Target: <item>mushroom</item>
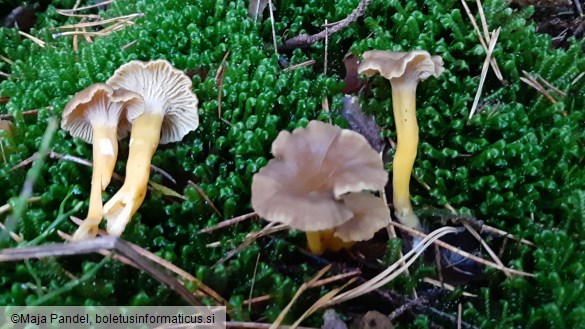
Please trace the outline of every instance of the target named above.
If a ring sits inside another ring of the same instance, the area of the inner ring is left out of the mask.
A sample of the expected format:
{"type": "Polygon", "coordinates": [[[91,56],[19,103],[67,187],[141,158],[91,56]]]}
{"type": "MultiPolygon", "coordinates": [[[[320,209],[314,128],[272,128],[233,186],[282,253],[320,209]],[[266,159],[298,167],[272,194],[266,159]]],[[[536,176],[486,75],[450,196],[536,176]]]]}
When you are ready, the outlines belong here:
{"type": "Polygon", "coordinates": [[[137,212],[145,197],[149,180],[151,160],[159,144],[163,144],[180,141],[189,132],[196,129],[199,123],[198,114],[198,99],[191,89],[192,85],[191,79],[181,71],[176,69],[166,60],[155,60],[150,62],[132,61],[121,66],[106,83],[114,88],[123,88],[134,91],[142,96],[144,100],[144,106],[143,111],[140,115],[130,118],[132,125],[129,153],[126,168],[126,176],[123,186],[104,206],[104,216],[107,220],[107,232],[111,235],[120,236],[133,215],[137,212]]]}
{"type": "Polygon", "coordinates": [[[75,233],[73,239],[76,241],[95,236],[102,217],[102,198],[101,194],[109,184],[114,170],[118,151],[118,140],[127,136],[130,129],[128,117],[141,112],[143,105],[141,96],[136,93],[123,89],[115,90],[103,83],[98,83],[88,87],[74,95],[64,109],[62,114],[61,129],[69,131],[72,136],[93,144],[93,169],[89,207],[87,217],[75,233]]]}
{"type": "Polygon", "coordinates": [[[281,131],[272,145],[272,152],[275,157],[253,177],[252,188],[252,206],[258,215],[269,221],[280,222],[306,232],[309,249],[318,255],[327,250],[336,250],[349,245],[343,243],[371,238],[375,232],[389,222],[389,213],[383,220],[377,216],[383,212],[377,208],[387,208],[382,200],[365,191],[381,191],[389,178],[378,155],[371,147],[363,136],[355,132],[318,121],[311,121],[306,128],[297,128],[292,133],[281,131]],[[376,207],[370,207],[375,203],[374,198],[380,201],[376,207]],[[375,209],[370,213],[363,205],[375,209]]]}
{"type": "Polygon", "coordinates": [[[396,217],[404,224],[413,228],[420,229],[420,220],[414,212],[411,204],[409,190],[410,177],[416,156],[419,136],[416,115],[416,90],[418,82],[426,79],[431,75],[438,77],[444,70],[442,58],[438,56],[431,56],[427,51],[419,50],[408,52],[366,51],[363,55],[363,60],[358,68],[358,72],[371,76],[378,73],[390,81],[392,88],[393,114],[397,132],[397,147],[393,163],[393,203],[396,217]]]}
{"type": "Polygon", "coordinates": [[[378,230],[385,227],[389,224],[390,216],[389,208],[381,198],[375,196],[368,192],[345,193],[341,198],[345,206],[352,212],[352,217],[346,222],[336,227],[316,232],[306,232],[308,245],[309,249],[316,254],[322,254],[325,250],[334,251],[338,251],[343,248],[350,248],[357,241],[363,241],[371,239],[378,230]]]}

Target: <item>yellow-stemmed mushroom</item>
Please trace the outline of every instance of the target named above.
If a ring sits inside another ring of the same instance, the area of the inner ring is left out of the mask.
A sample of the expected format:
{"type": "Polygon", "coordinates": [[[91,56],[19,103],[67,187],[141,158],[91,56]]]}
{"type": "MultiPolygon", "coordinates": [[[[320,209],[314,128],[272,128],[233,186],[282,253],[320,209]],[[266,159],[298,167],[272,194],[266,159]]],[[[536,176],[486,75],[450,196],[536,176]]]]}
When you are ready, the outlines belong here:
{"type": "Polygon", "coordinates": [[[408,52],[379,51],[375,50],[364,52],[362,62],[358,68],[358,73],[370,76],[378,73],[390,81],[392,88],[393,113],[397,132],[397,147],[393,162],[393,202],[396,217],[404,224],[412,228],[421,229],[420,220],[414,212],[411,205],[409,189],[410,177],[416,156],[419,137],[419,131],[416,116],[416,90],[418,82],[432,76],[438,77],[444,70],[442,58],[438,56],[431,56],[427,51],[419,50],[408,52]]]}
{"type": "Polygon", "coordinates": [[[64,108],[62,115],[61,127],[73,136],[93,144],[93,170],[88,215],[73,236],[74,241],[96,237],[98,226],[102,218],[102,193],[109,184],[114,170],[118,151],[118,140],[126,136],[131,128],[127,117],[136,115],[142,111],[143,105],[141,96],[136,93],[122,89],[115,90],[103,83],[96,83],[77,93],[64,108]]]}
{"type": "Polygon", "coordinates": [[[137,212],[145,197],[149,180],[151,160],[159,144],[163,144],[180,141],[189,132],[198,128],[198,100],[192,89],[192,81],[185,73],[176,69],[166,60],[157,60],[149,62],[132,61],[121,66],[106,83],[114,88],[122,88],[134,91],[142,96],[144,101],[143,112],[136,117],[131,117],[132,127],[130,135],[129,155],[126,166],[126,176],[123,186],[104,206],[104,216],[107,221],[107,232],[111,235],[120,236],[133,215],[137,212]]]}
{"type": "Polygon", "coordinates": [[[252,206],[259,215],[269,221],[281,222],[306,232],[308,248],[315,254],[321,254],[326,250],[334,251],[351,246],[353,242],[372,238],[375,232],[389,224],[390,216],[388,208],[380,198],[367,191],[381,191],[389,178],[378,155],[371,147],[363,136],[355,132],[318,121],[311,121],[306,128],[299,128],[290,133],[286,131],[281,131],[271,146],[274,158],[253,177],[252,186],[252,206]]]}

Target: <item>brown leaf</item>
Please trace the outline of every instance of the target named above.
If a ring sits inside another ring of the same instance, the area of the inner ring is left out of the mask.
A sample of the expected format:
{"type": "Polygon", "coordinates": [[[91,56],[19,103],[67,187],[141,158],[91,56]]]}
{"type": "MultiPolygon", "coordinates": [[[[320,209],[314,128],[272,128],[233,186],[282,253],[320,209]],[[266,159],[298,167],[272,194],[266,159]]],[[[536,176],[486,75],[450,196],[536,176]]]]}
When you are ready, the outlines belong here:
{"type": "Polygon", "coordinates": [[[345,66],[346,74],[344,79],[345,85],[341,93],[348,94],[352,94],[357,92],[364,86],[365,82],[363,79],[359,78],[358,72],[357,67],[358,69],[358,61],[355,55],[351,54],[346,55],[346,56],[343,60],[345,66]]]}
{"type": "Polygon", "coordinates": [[[343,102],[341,114],[348,122],[352,130],[357,132],[364,136],[368,142],[377,152],[381,152],[384,148],[385,144],[381,136],[381,129],[376,122],[374,116],[369,116],[363,113],[357,97],[353,96],[345,96],[343,102]]]}

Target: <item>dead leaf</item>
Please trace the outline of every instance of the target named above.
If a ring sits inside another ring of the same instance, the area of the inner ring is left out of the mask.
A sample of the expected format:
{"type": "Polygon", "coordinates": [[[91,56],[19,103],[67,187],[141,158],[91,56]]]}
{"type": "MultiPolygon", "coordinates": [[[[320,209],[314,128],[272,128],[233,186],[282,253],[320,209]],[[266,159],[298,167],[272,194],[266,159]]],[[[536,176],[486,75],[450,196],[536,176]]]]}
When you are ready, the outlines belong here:
{"type": "Polygon", "coordinates": [[[344,79],[345,85],[343,89],[342,88],[342,93],[347,94],[351,94],[356,93],[365,85],[365,81],[359,77],[357,67],[358,69],[358,61],[355,55],[351,54],[346,55],[343,61],[345,68],[346,74],[344,79]]]}
{"type": "Polygon", "coordinates": [[[353,96],[346,96],[344,98],[341,114],[348,122],[352,130],[357,132],[364,136],[368,142],[377,152],[381,152],[384,148],[385,144],[381,136],[381,128],[376,123],[374,116],[369,116],[363,113],[357,97],[353,96]]]}

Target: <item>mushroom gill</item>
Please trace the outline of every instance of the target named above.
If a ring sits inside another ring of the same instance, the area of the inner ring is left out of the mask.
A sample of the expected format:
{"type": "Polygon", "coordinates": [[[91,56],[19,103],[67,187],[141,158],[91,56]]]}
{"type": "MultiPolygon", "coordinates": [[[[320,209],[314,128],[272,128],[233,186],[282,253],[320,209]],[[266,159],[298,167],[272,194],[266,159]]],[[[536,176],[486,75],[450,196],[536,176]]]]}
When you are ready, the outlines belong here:
{"type": "Polygon", "coordinates": [[[107,230],[110,235],[120,236],[131,218],[135,214],[145,198],[149,179],[151,160],[159,144],[163,144],[180,141],[187,133],[197,128],[199,123],[198,114],[198,100],[192,89],[191,79],[183,72],[176,69],[166,60],[156,60],[151,62],[132,61],[121,66],[106,83],[114,88],[123,88],[134,91],[142,96],[144,100],[143,111],[137,116],[130,118],[132,125],[129,153],[126,169],[126,178],[122,187],[104,206],[104,216],[107,220],[107,230]]]}
{"type": "Polygon", "coordinates": [[[72,136],[93,144],[93,170],[88,215],[73,236],[74,241],[96,237],[98,226],[102,218],[102,198],[101,194],[109,184],[114,170],[118,151],[118,140],[126,136],[131,128],[127,117],[134,115],[142,110],[143,105],[141,96],[133,92],[123,89],[115,90],[101,82],[88,87],[74,95],[64,109],[62,116],[61,126],[63,130],[69,131],[72,136]]]}

